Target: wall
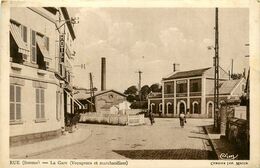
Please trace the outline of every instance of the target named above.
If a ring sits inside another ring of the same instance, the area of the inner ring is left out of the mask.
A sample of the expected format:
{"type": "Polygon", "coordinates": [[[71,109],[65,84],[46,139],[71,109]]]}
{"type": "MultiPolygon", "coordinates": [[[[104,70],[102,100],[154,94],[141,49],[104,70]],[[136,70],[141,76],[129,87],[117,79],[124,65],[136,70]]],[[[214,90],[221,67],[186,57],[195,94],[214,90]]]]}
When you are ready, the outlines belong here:
{"type": "Polygon", "coordinates": [[[109,111],[112,106],[115,105],[119,105],[119,103],[121,103],[126,100],[126,97],[125,97],[114,92],[111,91],[97,96],[95,98],[95,103],[96,111],[99,112],[105,111],[109,111]]]}
{"type": "Polygon", "coordinates": [[[23,66],[20,72],[21,74],[18,75],[17,72],[11,69],[10,72],[11,72],[10,76],[16,76],[15,79],[20,78],[18,79],[24,78],[24,85],[22,86],[21,95],[22,106],[21,111],[23,124],[10,125],[10,136],[14,136],[33,133],[50,131],[60,129],[62,125],[62,121],[56,119],[56,100],[57,80],[53,76],[52,72],[47,72],[46,75],[40,77],[37,73],[37,69],[31,68],[32,67],[23,66]],[[45,96],[45,112],[46,120],[45,122],[37,123],[35,122],[36,110],[36,92],[32,82],[37,80],[46,83],[45,96]]]}

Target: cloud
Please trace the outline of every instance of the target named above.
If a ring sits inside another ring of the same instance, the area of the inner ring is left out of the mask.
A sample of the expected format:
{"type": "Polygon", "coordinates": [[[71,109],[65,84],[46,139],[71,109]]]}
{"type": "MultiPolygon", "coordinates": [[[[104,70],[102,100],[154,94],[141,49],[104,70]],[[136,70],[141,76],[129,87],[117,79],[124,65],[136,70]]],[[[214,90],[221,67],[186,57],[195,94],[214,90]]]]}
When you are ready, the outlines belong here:
{"type": "Polygon", "coordinates": [[[108,41],[110,45],[122,52],[125,52],[131,48],[131,47],[134,43],[134,33],[135,35],[133,24],[129,22],[115,22],[117,23],[113,23],[109,30],[109,32],[108,41]]]}

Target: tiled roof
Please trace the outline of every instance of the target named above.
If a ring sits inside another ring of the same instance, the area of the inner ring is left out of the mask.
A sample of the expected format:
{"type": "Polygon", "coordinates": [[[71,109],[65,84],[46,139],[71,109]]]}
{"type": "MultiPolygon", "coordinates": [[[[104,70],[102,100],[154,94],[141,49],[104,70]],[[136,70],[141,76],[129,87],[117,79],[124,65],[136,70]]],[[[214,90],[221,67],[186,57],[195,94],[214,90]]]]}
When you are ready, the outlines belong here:
{"type": "MultiPolygon", "coordinates": [[[[219,94],[225,95],[227,94],[231,94],[231,93],[235,87],[239,84],[241,80],[244,80],[242,79],[236,79],[238,80],[234,80],[220,81],[219,83],[220,87],[219,88],[219,94]]],[[[214,93],[214,84],[209,90],[207,94],[209,95],[213,95],[214,93]]]]}
{"type": "Polygon", "coordinates": [[[166,78],[163,78],[163,80],[174,79],[180,78],[193,77],[198,76],[202,76],[204,72],[210,69],[212,67],[209,67],[207,68],[198,69],[194,70],[184,71],[176,72],[170,76],[166,78]]]}
{"type": "MultiPolygon", "coordinates": [[[[74,98],[75,98],[79,100],[86,99],[90,98],[91,97],[90,94],[84,93],[85,92],[81,92],[76,94],[75,93],[74,98]]],[[[96,96],[107,93],[108,92],[113,92],[125,97],[126,97],[126,95],[117,91],[116,91],[112,89],[108,90],[94,92],[94,96],[96,96]]]]}

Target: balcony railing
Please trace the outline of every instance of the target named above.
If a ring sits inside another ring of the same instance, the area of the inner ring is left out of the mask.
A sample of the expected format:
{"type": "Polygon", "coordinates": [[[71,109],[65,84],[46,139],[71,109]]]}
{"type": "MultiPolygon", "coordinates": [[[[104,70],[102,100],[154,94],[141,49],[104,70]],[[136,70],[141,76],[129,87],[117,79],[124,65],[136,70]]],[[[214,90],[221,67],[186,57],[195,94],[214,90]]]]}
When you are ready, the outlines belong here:
{"type": "Polygon", "coordinates": [[[202,95],[201,92],[190,92],[190,96],[201,96],[202,95]]]}
{"type": "Polygon", "coordinates": [[[176,93],[176,97],[187,97],[187,93],[176,93]]]}

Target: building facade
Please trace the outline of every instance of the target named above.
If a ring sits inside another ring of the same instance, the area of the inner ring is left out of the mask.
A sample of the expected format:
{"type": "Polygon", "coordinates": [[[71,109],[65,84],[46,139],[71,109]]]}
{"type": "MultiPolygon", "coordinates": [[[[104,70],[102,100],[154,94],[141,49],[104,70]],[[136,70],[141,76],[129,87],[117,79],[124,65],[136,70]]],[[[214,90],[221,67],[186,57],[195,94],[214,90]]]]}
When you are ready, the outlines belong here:
{"type": "Polygon", "coordinates": [[[72,103],[72,97],[67,95],[72,92],[70,88],[72,84],[71,76],[72,72],[72,66],[71,66],[73,42],[75,38],[74,32],[69,22],[62,25],[63,20],[69,19],[67,8],[11,8],[10,13],[10,90],[10,145],[12,146],[39,141],[56,137],[61,134],[61,130],[65,125],[65,113],[72,112],[73,107],[69,108],[72,103]],[[60,39],[64,37],[63,41],[60,39]]]}
{"type": "Polygon", "coordinates": [[[81,102],[85,107],[85,112],[109,112],[111,108],[111,107],[115,106],[119,108],[119,104],[125,102],[126,102],[126,95],[117,91],[110,89],[112,90],[108,90],[100,91],[96,92],[94,96],[92,98],[87,94],[83,92],[76,94],[75,93],[75,98],[81,102]],[[91,105],[93,105],[94,109],[94,111],[91,111],[91,105]]]}
{"type": "MultiPolygon", "coordinates": [[[[162,93],[150,93],[148,96],[148,110],[158,115],[164,116],[175,117],[179,116],[180,112],[184,112],[188,117],[201,118],[212,118],[214,109],[214,68],[205,68],[201,69],[187,71],[181,71],[175,72],[167,77],[162,79],[162,93]]],[[[224,70],[220,68],[219,87],[219,102],[224,101],[228,99],[238,99],[243,93],[245,86],[245,80],[244,78],[237,80],[229,80],[229,76],[224,70]]]]}

